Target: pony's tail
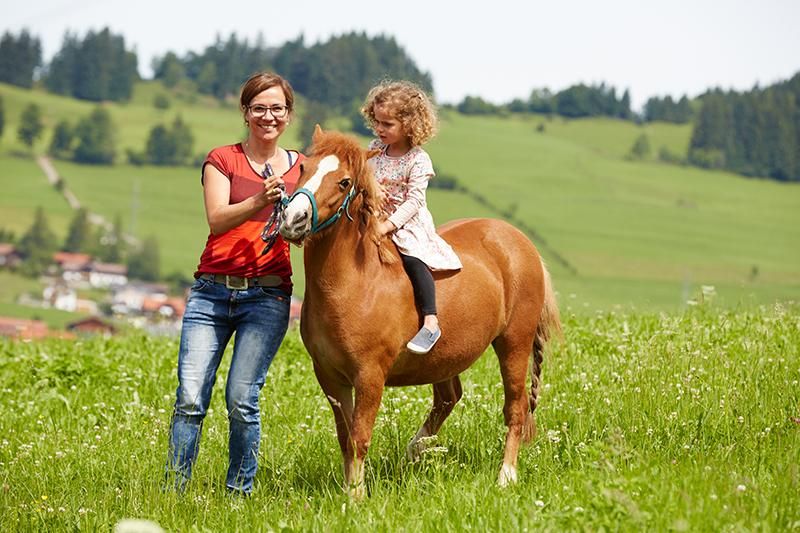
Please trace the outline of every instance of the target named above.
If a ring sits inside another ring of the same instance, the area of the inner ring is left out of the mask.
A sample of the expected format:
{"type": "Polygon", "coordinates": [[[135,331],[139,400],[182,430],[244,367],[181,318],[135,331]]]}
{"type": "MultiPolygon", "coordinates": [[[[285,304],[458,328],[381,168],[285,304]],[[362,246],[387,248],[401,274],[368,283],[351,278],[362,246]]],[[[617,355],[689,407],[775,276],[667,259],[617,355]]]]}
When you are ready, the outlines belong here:
{"type": "Polygon", "coordinates": [[[544,283],[544,300],[533,344],[531,372],[531,385],[529,399],[529,409],[523,429],[523,442],[530,442],[536,434],[536,425],[534,414],[537,405],[539,392],[541,371],[545,346],[553,337],[563,338],[560,316],[550,275],[543,261],[542,264],[544,283]]]}
{"type": "Polygon", "coordinates": [[[554,337],[563,338],[563,333],[560,319],[560,315],[550,274],[543,262],[542,263],[545,289],[544,302],[537,330],[537,341],[540,337],[543,345],[554,337]]]}

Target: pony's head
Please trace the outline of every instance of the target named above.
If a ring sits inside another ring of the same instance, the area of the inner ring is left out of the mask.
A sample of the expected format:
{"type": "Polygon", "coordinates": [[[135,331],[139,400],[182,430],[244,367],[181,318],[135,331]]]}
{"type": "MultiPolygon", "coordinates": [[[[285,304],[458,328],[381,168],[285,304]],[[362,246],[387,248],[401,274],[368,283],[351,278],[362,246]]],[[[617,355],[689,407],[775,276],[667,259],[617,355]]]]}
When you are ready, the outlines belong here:
{"type": "Polygon", "coordinates": [[[349,135],[331,131],[325,132],[317,125],[313,136],[310,154],[301,166],[301,174],[295,191],[286,207],[284,220],[280,228],[281,235],[290,242],[299,243],[311,235],[328,229],[341,221],[342,217],[351,219],[355,215],[377,242],[374,233],[379,212],[378,192],[377,185],[367,160],[378,152],[361,148],[356,138],[349,135]]]}

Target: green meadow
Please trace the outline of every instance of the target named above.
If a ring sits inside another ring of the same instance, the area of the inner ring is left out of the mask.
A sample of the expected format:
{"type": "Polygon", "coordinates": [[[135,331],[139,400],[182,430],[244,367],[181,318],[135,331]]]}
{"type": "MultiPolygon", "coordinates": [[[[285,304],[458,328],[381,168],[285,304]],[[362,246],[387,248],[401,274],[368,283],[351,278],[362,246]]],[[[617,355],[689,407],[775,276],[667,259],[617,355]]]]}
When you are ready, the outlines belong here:
{"type": "Polygon", "coordinates": [[[519,484],[502,490],[495,484],[503,453],[502,387],[496,358],[491,350],[461,377],[465,392],[431,448],[417,464],[405,461],[405,446],[424,419],[432,401],[430,387],[386,389],[366,465],[368,499],[354,503],[343,493],[341,460],[330,409],[313,376],[311,363],[294,328],[284,340],[261,396],[263,431],[255,493],[245,500],[225,493],[224,478],[227,465],[227,421],[224,397],[227,363],[220,370],[192,482],[184,496],[161,490],[174,391],[178,339],[134,337],[0,344],[0,531],[108,531],[122,519],[149,519],[169,531],[786,531],[800,528],[800,310],[797,305],[726,310],[707,303],[678,313],[615,312],[564,317],[566,341],[545,357],[536,439],[519,453],[519,484]]]}
{"type": "MultiPolygon", "coordinates": [[[[642,125],[606,119],[570,120],[538,116],[468,117],[444,110],[439,135],[428,147],[440,175],[455,176],[468,193],[430,189],[429,203],[438,223],[461,217],[506,216],[537,233],[560,300],[566,338],[545,357],[537,439],[519,454],[520,483],[502,491],[496,484],[504,438],[501,379],[492,349],[461,377],[465,393],[431,449],[417,464],[405,461],[404,448],[425,417],[431,402],[430,387],[391,389],[385,392],[367,462],[368,499],[354,503],[343,494],[341,464],[330,409],[314,378],[311,363],[295,328],[285,338],[261,396],[263,431],[255,495],[245,500],[226,495],[227,421],[224,397],[227,361],[220,369],[193,482],[184,496],[164,491],[161,484],[174,391],[178,340],[127,334],[117,338],[0,343],[0,531],[110,530],[124,518],[149,519],[169,531],[303,530],[322,531],[576,531],[780,531],[800,528],[800,254],[800,187],[662,163],[654,156],[639,162],[625,159],[632,143],[644,131],[654,149],[682,153],[690,140],[690,127],[661,124],[642,125]]],[[[54,162],[65,183],[89,209],[110,219],[121,215],[125,230],[140,239],[155,234],[161,244],[162,273],[192,273],[207,234],[197,168],[135,167],[122,162],[125,148],[141,150],[151,126],[180,114],[194,131],[196,153],[239,139],[243,129],[235,105],[170,93],[172,107],[164,112],[152,106],[159,84],[141,83],[130,103],[108,106],[119,129],[120,163],[108,168],[54,162]]],[[[16,125],[23,106],[34,100],[44,109],[49,131],[58,120],[86,116],[94,104],[0,85],[6,111],[5,132],[0,140],[0,227],[21,234],[31,223],[35,207],[41,205],[60,239],[72,215],[65,201],[47,183],[28,150],[16,142],[16,125]]],[[[46,313],[14,303],[21,292],[37,292],[38,282],[0,271],[0,315],[37,316],[60,328],[72,315],[46,313]]],[[[292,250],[298,293],[303,289],[301,251],[292,250]]],[[[301,146],[295,124],[286,135],[286,146],[301,146]]],[[[50,139],[42,139],[33,150],[42,153],[50,139]]]]}
{"type": "MultiPolygon", "coordinates": [[[[642,126],[611,119],[568,120],[543,116],[471,117],[443,109],[440,133],[427,147],[440,174],[455,176],[470,194],[434,189],[429,191],[429,203],[438,223],[462,217],[503,216],[534,230],[543,240],[539,247],[552,272],[562,303],[571,309],[592,311],[623,307],[647,310],[679,309],[698,297],[703,286],[713,286],[718,302],[756,304],[800,299],[800,186],[659,162],[655,155],[663,147],[675,154],[684,154],[691,134],[691,127],[657,123],[642,126]],[[654,155],[644,160],[631,162],[626,156],[636,137],[647,134],[654,155]]],[[[63,161],[54,162],[66,184],[90,210],[111,219],[121,215],[125,230],[139,238],[155,234],[161,245],[162,273],[193,273],[208,231],[203,214],[198,168],[136,167],[123,162],[126,148],[142,150],[150,127],[159,122],[168,123],[179,113],[194,132],[196,153],[201,154],[216,145],[238,141],[243,131],[235,102],[221,103],[194,95],[169,92],[155,82],[140,82],[130,103],[107,105],[119,130],[119,163],[111,167],[79,165],[63,161]],[[153,102],[158,93],[167,94],[172,106],[166,110],[155,109],[153,102]]],[[[27,152],[14,137],[21,108],[34,100],[43,108],[49,129],[60,119],[75,120],[89,113],[94,104],[0,84],[6,108],[6,130],[0,145],[1,178],[6,193],[0,201],[0,225],[21,234],[30,222],[34,205],[45,207],[58,234],[63,235],[71,213],[64,202],[48,186],[27,152]]],[[[301,251],[294,250],[297,290],[303,293],[301,251]]],[[[285,136],[287,146],[302,146],[295,120],[285,136]]],[[[39,141],[34,151],[42,152],[50,139],[39,141]]]]}

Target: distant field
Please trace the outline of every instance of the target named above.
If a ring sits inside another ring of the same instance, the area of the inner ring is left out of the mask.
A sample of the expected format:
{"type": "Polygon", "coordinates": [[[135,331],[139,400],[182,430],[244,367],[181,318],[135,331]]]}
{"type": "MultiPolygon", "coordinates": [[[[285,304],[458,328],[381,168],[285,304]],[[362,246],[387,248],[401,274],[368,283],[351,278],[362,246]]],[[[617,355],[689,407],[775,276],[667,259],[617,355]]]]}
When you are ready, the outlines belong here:
{"type": "MultiPolygon", "coordinates": [[[[516,207],[516,216],[544,236],[552,247],[579,271],[575,279],[550,258],[557,286],[570,287],[581,299],[605,309],[613,302],[679,303],[686,284],[692,293],[703,283],[733,289],[734,294],[720,294],[734,301],[753,293],[768,300],[775,295],[800,300],[800,187],[654,162],[630,162],[623,158],[641,128],[622,121],[592,119],[566,122],[559,118],[549,122],[540,117],[486,118],[467,117],[448,113],[440,135],[429,147],[434,161],[500,208],[516,207]],[[544,122],[545,133],[537,133],[534,127],[544,122]]],[[[689,127],[660,124],[645,127],[654,146],[666,145],[675,151],[688,141],[689,127]]]]}
{"type": "MultiPolygon", "coordinates": [[[[648,309],[676,309],[698,294],[702,285],[714,285],[719,302],[753,304],[789,299],[800,300],[800,187],[657,162],[655,155],[662,146],[677,154],[685,153],[692,127],[660,123],[638,126],[630,122],[606,119],[568,120],[541,116],[469,117],[444,111],[440,134],[428,147],[439,173],[455,176],[468,188],[537,232],[547,241],[541,246],[564,304],[579,310],[609,309],[619,305],[648,309]],[[654,154],[646,161],[632,162],[625,158],[637,135],[647,133],[654,154]],[[566,259],[577,271],[577,277],[564,268],[551,251],[566,259]]],[[[112,218],[119,213],[126,230],[141,238],[154,233],[161,240],[162,272],[192,273],[207,235],[197,168],[132,167],[123,163],[110,168],[55,162],[66,183],[91,210],[112,218]]],[[[7,124],[0,157],[4,170],[0,178],[10,196],[1,200],[0,226],[21,231],[31,223],[33,206],[44,203],[62,232],[70,214],[65,204],[45,184],[34,163],[8,154],[23,150],[13,138],[18,113],[26,102],[36,100],[49,112],[50,121],[87,114],[93,104],[0,85],[6,104],[7,124]]],[[[165,112],[152,107],[154,95],[165,90],[153,82],[140,84],[131,103],[109,106],[120,129],[121,146],[142,149],[150,126],[166,116],[170,121],[179,110],[196,135],[196,152],[241,138],[241,119],[235,107],[205,100],[172,98],[173,107],[165,112]]],[[[431,189],[428,199],[438,224],[459,217],[499,216],[466,195],[431,189]]],[[[302,293],[302,262],[297,249],[293,253],[298,293],[302,293]]],[[[286,145],[301,146],[294,129],[288,132],[286,145]]]]}

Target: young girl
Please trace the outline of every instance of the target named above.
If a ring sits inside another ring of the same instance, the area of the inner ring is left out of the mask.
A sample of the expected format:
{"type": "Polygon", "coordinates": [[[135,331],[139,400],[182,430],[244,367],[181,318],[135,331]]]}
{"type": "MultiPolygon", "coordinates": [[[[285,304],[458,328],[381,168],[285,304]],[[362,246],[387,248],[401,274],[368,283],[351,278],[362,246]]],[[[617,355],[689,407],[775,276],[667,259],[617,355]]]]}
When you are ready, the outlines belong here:
{"type": "Polygon", "coordinates": [[[427,95],[415,84],[404,82],[383,82],[370,90],[361,111],[378,137],[370,143],[370,149],[380,149],[381,153],[370,160],[374,173],[386,196],[385,208],[390,216],[381,224],[380,231],[382,235],[392,234],[392,239],[399,249],[404,266],[412,282],[416,301],[424,318],[422,329],[406,344],[409,351],[420,354],[428,353],[441,336],[437,315],[434,282],[431,270],[459,270],[462,266],[457,256],[449,245],[437,235],[431,214],[427,208],[425,192],[429,181],[434,175],[431,159],[421,146],[435,135],[437,119],[434,107],[427,95]]]}

